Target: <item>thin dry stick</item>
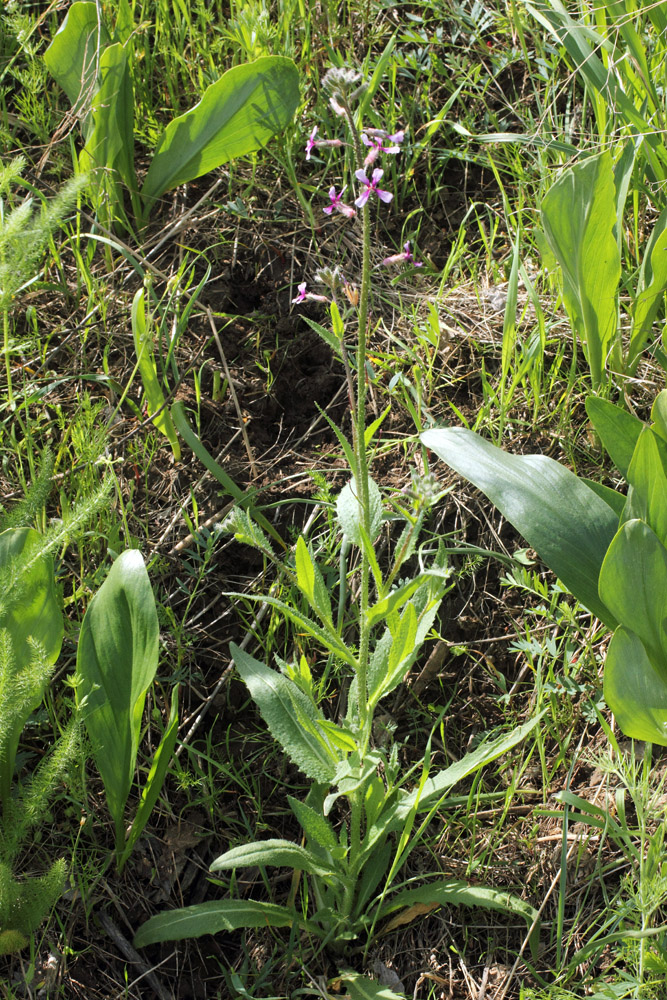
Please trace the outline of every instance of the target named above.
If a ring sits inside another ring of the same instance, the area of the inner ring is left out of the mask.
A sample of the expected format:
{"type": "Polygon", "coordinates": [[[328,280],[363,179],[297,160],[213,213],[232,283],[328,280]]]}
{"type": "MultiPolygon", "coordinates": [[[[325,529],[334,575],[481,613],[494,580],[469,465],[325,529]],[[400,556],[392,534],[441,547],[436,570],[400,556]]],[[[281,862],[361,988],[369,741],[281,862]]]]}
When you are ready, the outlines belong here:
{"type": "Polygon", "coordinates": [[[210,306],[207,306],[206,309],[209,321],[218,350],[221,358],[231,394],[238,418],[251,469],[252,480],[258,478],[258,473],[244,421],[233,381],[230,373],[225,354],[223,350],[210,306]]]}

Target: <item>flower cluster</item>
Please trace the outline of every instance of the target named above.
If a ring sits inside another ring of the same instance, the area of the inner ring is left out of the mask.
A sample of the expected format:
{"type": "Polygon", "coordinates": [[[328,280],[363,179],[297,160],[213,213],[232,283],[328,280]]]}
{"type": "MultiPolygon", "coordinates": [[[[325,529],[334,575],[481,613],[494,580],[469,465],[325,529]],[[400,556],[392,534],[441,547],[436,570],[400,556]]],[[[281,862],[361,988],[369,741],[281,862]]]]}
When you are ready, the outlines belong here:
{"type": "MultiPolygon", "coordinates": [[[[359,138],[368,151],[363,161],[363,166],[355,171],[355,177],[362,189],[354,201],[356,209],[363,209],[374,194],[383,204],[389,204],[393,199],[393,193],[379,187],[385,172],[381,167],[374,167],[369,180],[366,172],[377,160],[381,154],[398,155],[405,137],[405,129],[390,133],[386,128],[366,128],[359,138]]],[[[353,127],[351,105],[360,95],[366,86],[359,73],[346,67],[329,69],[322,81],[323,88],[330,94],[329,103],[335,114],[347,118],[349,125],[353,127]]],[[[323,208],[323,212],[330,216],[335,212],[350,220],[356,216],[355,208],[343,201],[345,187],[338,192],[333,184],[329,190],[329,204],[323,208]]],[[[310,160],[313,149],[325,147],[339,147],[347,144],[339,139],[318,139],[318,126],[314,126],[306,144],[305,159],[310,160]]],[[[342,284],[345,295],[353,306],[358,300],[358,290],[347,282],[336,268],[336,282],[319,279],[329,287],[334,297],[342,284]]],[[[404,244],[403,252],[389,256],[382,261],[383,265],[410,264],[420,268],[423,264],[414,260],[409,241],[404,244]]],[[[306,283],[302,282],[298,287],[299,294],[291,301],[297,304],[307,300],[328,301],[324,296],[306,292],[306,283]]]]}

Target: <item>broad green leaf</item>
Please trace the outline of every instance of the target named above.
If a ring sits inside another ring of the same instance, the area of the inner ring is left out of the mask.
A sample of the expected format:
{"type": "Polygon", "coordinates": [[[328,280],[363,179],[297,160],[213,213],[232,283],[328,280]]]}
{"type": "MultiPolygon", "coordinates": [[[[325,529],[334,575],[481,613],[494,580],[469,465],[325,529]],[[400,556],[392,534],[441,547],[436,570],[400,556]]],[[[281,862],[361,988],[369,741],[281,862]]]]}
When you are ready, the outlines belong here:
{"type": "Polygon", "coordinates": [[[649,242],[640,275],[640,290],[631,306],[632,328],[627,357],[627,369],[630,374],[634,374],[641,354],[652,332],[652,327],[664,298],[664,294],[667,289],[667,212],[663,212],[656,225],[657,235],[649,242]],[[650,261],[650,266],[646,267],[646,256],[650,261]]]}
{"type": "Polygon", "coordinates": [[[414,904],[453,905],[463,905],[488,909],[517,915],[525,920],[528,928],[533,928],[530,938],[531,953],[536,958],[539,935],[539,912],[525,901],[510,893],[481,886],[472,886],[465,882],[454,879],[444,879],[420,887],[401,891],[382,907],[379,918],[381,919],[399,911],[381,931],[385,933],[423,913],[423,909],[414,904]]]}
{"type": "Polygon", "coordinates": [[[633,631],[644,645],[649,658],[665,683],[667,683],[667,551],[650,527],[642,520],[631,520],[621,526],[611,544],[600,573],[600,595],[620,624],[633,631]]]}
{"type": "Polygon", "coordinates": [[[608,505],[618,519],[622,517],[627,498],[624,494],[620,493],[613,489],[593,480],[582,477],[582,481],[598,496],[608,505]]]}
{"type": "Polygon", "coordinates": [[[279,742],[287,754],[307,776],[318,782],[332,783],[338,761],[338,756],[324,735],[319,737],[305,730],[299,722],[297,708],[304,717],[309,717],[313,726],[317,728],[315,709],[304,694],[288,679],[255,659],[232,643],[230,647],[238,672],[248,689],[271,733],[279,742]]]}
{"type": "Polygon", "coordinates": [[[336,875],[335,869],[323,865],[317,857],[305,847],[280,839],[269,839],[265,841],[256,841],[233,848],[216,858],[210,866],[210,871],[229,870],[240,867],[266,866],[287,867],[322,877],[336,875]]]}
{"type": "MultiPolygon", "coordinates": [[[[338,520],[341,528],[346,537],[355,545],[362,547],[363,543],[362,531],[364,520],[356,479],[353,477],[346,485],[338,496],[336,507],[338,520]]],[[[368,476],[368,488],[370,512],[370,541],[372,542],[379,532],[382,520],[382,504],[380,492],[374,480],[368,476]]]]}
{"type": "Polygon", "coordinates": [[[259,150],[276,134],[291,122],[299,102],[299,74],[292,60],[281,56],[266,56],[251,63],[232,67],[217,81],[209,86],[196,106],[170,123],[160,137],[142,189],[147,210],[165,192],[219,167],[230,160],[259,150]]]}
{"type": "Polygon", "coordinates": [[[541,209],[542,222],[546,238],[561,269],[563,280],[563,300],[574,330],[582,339],[594,388],[602,384],[606,360],[617,328],[617,292],[621,271],[620,253],[614,231],[616,223],[615,190],[611,156],[609,152],[603,152],[565,170],[544,197],[541,209]]]}
{"type": "Polygon", "coordinates": [[[655,533],[662,544],[667,546],[667,444],[652,429],[645,427],[637,443],[630,466],[627,477],[632,489],[628,496],[627,513],[623,520],[638,519],[644,520],[655,533]]]}
{"type": "Polygon", "coordinates": [[[100,19],[97,2],[75,2],[70,7],[63,22],[43,56],[48,70],[65,93],[76,112],[80,113],[84,105],[89,102],[96,85],[100,56],[110,41],[108,31],[100,19]]]}
{"type": "Polygon", "coordinates": [[[653,430],[663,441],[667,442],[667,390],[662,390],[656,398],[652,406],[651,417],[654,423],[653,430]]]}
{"type": "Polygon", "coordinates": [[[306,803],[289,796],[288,800],[291,808],[302,828],[308,840],[313,842],[328,851],[333,852],[338,850],[338,841],[332,827],[325,817],[306,803]]]}
{"type": "Polygon", "coordinates": [[[508,751],[522,741],[534,728],[543,716],[543,712],[512,731],[490,740],[483,741],[478,747],[450,766],[440,771],[432,777],[427,778],[422,787],[401,797],[392,809],[392,822],[405,820],[416,803],[419,812],[429,811],[442,799],[448,790],[466,777],[508,751]]]}
{"type": "Polygon", "coordinates": [[[604,557],[618,526],[618,519],[608,504],[568,469],[548,457],[539,455],[515,456],[504,452],[472,432],[462,428],[447,428],[426,431],[420,436],[423,443],[485,494],[537,552],[543,562],[555,573],[573,595],[612,630],[618,623],[598,595],[598,579],[604,557]]]}
{"type": "Polygon", "coordinates": [[[631,629],[620,627],[614,633],[605,658],[604,673],[604,698],[613,713],[622,732],[628,737],[667,746],[667,681],[653,666],[640,639],[631,629]]]}
{"type": "Polygon", "coordinates": [[[330,597],[320,570],[315,561],[303,536],[299,536],[295,551],[295,563],[297,575],[297,583],[308,600],[318,613],[321,619],[333,630],[333,626],[330,597]]]}
{"type": "Polygon", "coordinates": [[[155,415],[152,420],[153,425],[167,438],[171,446],[175,461],[180,461],[181,453],[178,437],[169,411],[165,405],[165,398],[158,379],[153,348],[151,324],[147,322],[145,296],[145,290],[141,287],[134,296],[131,313],[131,317],[134,346],[149,413],[155,415]]]}
{"type": "Polygon", "coordinates": [[[140,802],[125,846],[118,859],[118,868],[120,873],[130,855],[149,818],[156,803],[163,786],[176,742],[178,734],[178,696],[175,689],[172,695],[170,712],[167,728],[155,753],[142,793],[140,802]]]}
{"type": "Polygon", "coordinates": [[[82,172],[89,174],[95,207],[106,223],[112,224],[122,209],[122,180],[132,192],[136,192],[136,180],[134,168],[134,96],[129,70],[127,49],[117,43],[106,48],[100,55],[98,85],[92,100],[86,133],[86,144],[79,157],[79,165],[82,172]]]}
{"type": "Polygon", "coordinates": [[[393,635],[388,658],[388,672],[390,676],[406,661],[415,650],[417,631],[417,616],[414,604],[408,602],[401,616],[399,625],[393,635]]]}
{"type": "Polygon", "coordinates": [[[77,697],[91,741],[96,764],[103,779],[107,801],[116,829],[116,849],[119,857],[125,842],[124,808],[132,785],[146,693],[155,676],[158,663],[159,628],[154,596],[142,556],[137,550],[126,550],[115,560],[106,579],[89,604],[81,629],[77,655],[77,697]]]}
{"type": "Polygon", "coordinates": [[[585,400],[586,412],[602,442],[617,469],[626,478],[635,447],[644,426],[643,422],[626,410],[600,397],[590,396],[585,400]]]}
{"type": "Polygon", "coordinates": [[[243,928],[274,927],[289,927],[294,923],[301,924],[297,913],[282,906],[263,901],[226,899],[198,904],[158,914],[147,921],[140,927],[133,941],[134,948],[141,948],[158,942],[190,939],[225,931],[229,932],[243,928]]]}

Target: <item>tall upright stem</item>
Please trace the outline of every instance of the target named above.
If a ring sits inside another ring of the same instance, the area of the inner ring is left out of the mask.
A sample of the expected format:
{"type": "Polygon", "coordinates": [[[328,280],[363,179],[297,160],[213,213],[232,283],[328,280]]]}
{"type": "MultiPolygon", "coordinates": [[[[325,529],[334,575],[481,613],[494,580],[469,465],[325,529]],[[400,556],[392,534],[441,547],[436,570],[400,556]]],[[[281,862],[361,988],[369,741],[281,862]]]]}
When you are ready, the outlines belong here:
{"type": "MultiPolygon", "coordinates": [[[[372,542],[368,476],[368,462],[365,439],[366,409],[366,361],[370,284],[370,210],[368,200],[362,208],[362,271],[358,318],[356,412],[353,416],[355,457],[357,464],[357,487],[364,529],[367,538],[372,542]]],[[[367,680],[370,634],[367,618],[369,604],[370,572],[369,560],[362,551],[361,566],[361,582],[359,602],[359,655],[357,677],[360,727],[362,731],[362,748],[366,749],[370,733],[370,721],[368,717],[368,699],[367,680]]],[[[351,110],[348,105],[345,109],[354,144],[356,161],[360,169],[363,165],[363,149],[351,110]]]]}

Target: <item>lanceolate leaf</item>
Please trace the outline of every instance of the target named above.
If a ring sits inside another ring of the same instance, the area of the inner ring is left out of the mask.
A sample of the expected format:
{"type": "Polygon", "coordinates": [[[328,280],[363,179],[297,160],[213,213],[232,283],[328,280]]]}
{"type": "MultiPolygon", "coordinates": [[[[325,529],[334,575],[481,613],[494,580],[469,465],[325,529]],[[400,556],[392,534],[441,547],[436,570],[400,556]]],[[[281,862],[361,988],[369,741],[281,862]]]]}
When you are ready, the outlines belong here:
{"type": "Polygon", "coordinates": [[[210,871],[229,870],[240,867],[268,866],[287,867],[320,876],[330,876],[335,874],[333,869],[322,864],[320,860],[306,848],[294,843],[279,839],[269,839],[265,841],[252,842],[233,848],[216,858],[210,866],[210,871]]]}
{"type": "Polygon", "coordinates": [[[77,657],[77,698],[84,710],[84,720],[93,745],[95,760],[103,780],[109,809],[116,825],[116,848],[119,855],[124,843],[124,808],[132,785],[146,692],[153,680],[157,669],[159,632],[155,601],[142,556],[137,550],[127,550],[116,559],[104,583],[89,604],[81,629],[77,657]]]}
{"type": "Polygon", "coordinates": [[[523,900],[509,893],[481,886],[472,886],[462,881],[454,879],[446,879],[400,892],[385,905],[380,914],[380,919],[399,910],[396,916],[383,927],[382,932],[386,933],[418,916],[423,910],[415,908],[415,904],[432,904],[436,906],[444,904],[474,906],[518,915],[525,920],[528,928],[534,927],[530,940],[533,957],[536,957],[539,933],[539,914],[532,906],[523,900]]]}
{"type": "Polygon", "coordinates": [[[548,457],[539,455],[516,456],[506,453],[467,429],[445,428],[426,431],[421,436],[422,443],[486,494],[536,551],[544,562],[588,609],[613,630],[618,623],[598,594],[598,579],[604,557],[618,526],[618,519],[608,504],[568,469],[548,457]]]}
{"type": "Polygon", "coordinates": [[[144,923],[135,936],[133,943],[137,949],[157,942],[181,940],[245,928],[272,926],[277,927],[289,927],[295,922],[301,923],[297,913],[285,907],[262,901],[226,899],[194,905],[158,914],[144,923]]]}
{"type": "Polygon", "coordinates": [[[232,643],[230,647],[238,671],[259,709],[269,729],[288,755],[306,775],[316,781],[330,783],[333,779],[339,758],[322,733],[321,738],[304,729],[298,718],[299,713],[310,718],[312,725],[317,729],[317,723],[313,707],[303,693],[285,677],[258,661],[232,643]]]}
{"type": "Polygon", "coordinates": [[[299,75],[292,60],[279,56],[267,56],[250,63],[233,67],[207,89],[197,105],[170,123],[160,138],[142,189],[147,208],[166,191],[196,178],[235,158],[257,151],[273,136],[287,126],[295,113],[299,100],[299,75]]]}
{"type": "Polygon", "coordinates": [[[544,712],[508,733],[481,743],[478,747],[450,766],[440,771],[432,777],[427,778],[422,787],[400,798],[392,811],[392,823],[404,821],[418,801],[417,808],[419,812],[429,811],[457,783],[517,745],[538,724],[544,712]]]}

